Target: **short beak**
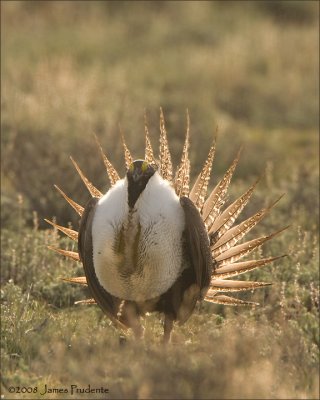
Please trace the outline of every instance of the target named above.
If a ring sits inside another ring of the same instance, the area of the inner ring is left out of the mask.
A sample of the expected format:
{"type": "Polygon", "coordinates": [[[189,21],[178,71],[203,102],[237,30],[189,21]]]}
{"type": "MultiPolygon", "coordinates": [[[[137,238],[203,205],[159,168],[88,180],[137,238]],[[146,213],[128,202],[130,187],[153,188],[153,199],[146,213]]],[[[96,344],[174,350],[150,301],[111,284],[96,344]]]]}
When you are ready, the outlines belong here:
{"type": "Polygon", "coordinates": [[[139,180],[141,177],[141,172],[137,170],[136,169],[133,173],[132,178],[133,176],[133,181],[135,182],[139,181],[139,180]]]}

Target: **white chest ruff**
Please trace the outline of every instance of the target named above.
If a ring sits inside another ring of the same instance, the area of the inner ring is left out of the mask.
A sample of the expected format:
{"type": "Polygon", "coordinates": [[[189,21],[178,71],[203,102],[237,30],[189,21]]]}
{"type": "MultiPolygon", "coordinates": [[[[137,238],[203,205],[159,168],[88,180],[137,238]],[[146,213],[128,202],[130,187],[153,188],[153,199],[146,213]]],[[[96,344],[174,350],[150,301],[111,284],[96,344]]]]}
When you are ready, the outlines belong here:
{"type": "Polygon", "coordinates": [[[133,211],[129,211],[127,200],[127,179],[118,182],[98,203],[92,226],[93,248],[93,257],[96,274],[100,283],[108,292],[117,297],[129,300],[142,301],[156,297],[167,291],[173,284],[181,273],[184,267],[183,263],[182,234],[184,227],[184,213],[178,198],[168,182],[164,180],[156,173],[149,181],[136,203],[133,211]],[[119,244],[116,239],[122,229],[123,243],[119,244]]]}

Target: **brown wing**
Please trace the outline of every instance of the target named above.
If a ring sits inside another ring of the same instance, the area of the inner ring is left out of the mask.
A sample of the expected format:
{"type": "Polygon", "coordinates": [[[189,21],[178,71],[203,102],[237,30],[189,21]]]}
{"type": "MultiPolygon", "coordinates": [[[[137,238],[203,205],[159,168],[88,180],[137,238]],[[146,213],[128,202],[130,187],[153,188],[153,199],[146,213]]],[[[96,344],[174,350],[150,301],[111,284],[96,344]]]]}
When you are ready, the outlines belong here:
{"type": "Polygon", "coordinates": [[[199,212],[193,202],[188,197],[180,197],[180,203],[184,211],[185,217],[185,237],[187,250],[189,254],[190,260],[195,273],[197,285],[200,287],[201,297],[203,299],[209,286],[212,270],[212,259],[207,231],[201,217],[199,212]]]}
{"type": "Polygon", "coordinates": [[[97,278],[94,267],[93,260],[92,228],[92,224],[96,205],[99,199],[94,197],[87,202],[81,219],[78,236],[78,248],[79,256],[84,268],[87,283],[92,295],[97,303],[114,324],[126,330],[126,326],[119,321],[117,317],[117,312],[121,301],[108,293],[100,284],[97,278]]]}

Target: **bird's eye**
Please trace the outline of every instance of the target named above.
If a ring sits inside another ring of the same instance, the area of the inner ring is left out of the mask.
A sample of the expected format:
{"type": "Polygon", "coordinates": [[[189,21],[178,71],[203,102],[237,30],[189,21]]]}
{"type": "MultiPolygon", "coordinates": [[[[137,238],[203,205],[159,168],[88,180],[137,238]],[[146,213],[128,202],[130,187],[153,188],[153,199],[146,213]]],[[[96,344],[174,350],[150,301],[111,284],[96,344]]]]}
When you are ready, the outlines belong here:
{"type": "Polygon", "coordinates": [[[134,166],[132,163],[129,168],[129,169],[132,174],[134,170],[134,166]]]}
{"type": "Polygon", "coordinates": [[[145,160],[142,164],[141,169],[143,173],[147,171],[148,167],[148,164],[145,160]]]}

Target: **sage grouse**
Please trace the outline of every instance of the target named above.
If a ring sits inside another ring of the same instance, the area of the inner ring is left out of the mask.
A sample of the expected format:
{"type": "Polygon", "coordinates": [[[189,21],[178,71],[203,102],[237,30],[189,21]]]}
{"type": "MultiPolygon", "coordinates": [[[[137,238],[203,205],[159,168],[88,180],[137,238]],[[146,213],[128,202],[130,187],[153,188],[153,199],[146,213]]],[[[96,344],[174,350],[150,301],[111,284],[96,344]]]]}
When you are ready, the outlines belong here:
{"type": "Polygon", "coordinates": [[[187,115],[187,130],[180,163],[174,176],[163,114],[160,110],[160,139],[159,160],[155,158],[150,141],[147,124],[145,124],[146,145],[144,159],[134,161],[123,139],[124,154],[127,172],[122,180],[98,143],[111,185],[107,193],[103,194],[89,182],[75,161],[71,159],[92,197],[84,208],[72,200],[60,188],[56,188],[81,217],[79,233],[50,221],[45,220],[78,243],[78,253],[51,247],[60,254],[82,262],[85,276],[64,279],[69,282],[88,286],[93,298],[80,302],[90,304],[98,304],[115,325],[123,329],[131,328],[137,338],[144,334],[139,318],[149,312],[159,312],[164,314],[164,342],[169,341],[174,321],[181,324],[187,321],[194,310],[197,302],[203,300],[212,303],[232,305],[257,304],[228,296],[223,293],[251,290],[269,285],[269,283],[227,279],[263,266],[281,257],[275,257],[237,262],[242,258],[282,231],[237,244],[270,210],[279,200],[260,210],[249,218],[235,226],[234,222],[250,199],[257,182],[222,212],[227,190],[239,159],[240,151],[223,177],[210,194],[206,197],[215,150],[215,140],[211,147],[203,168],[190,191],[189,130],[189,119],[187,115]]]}

